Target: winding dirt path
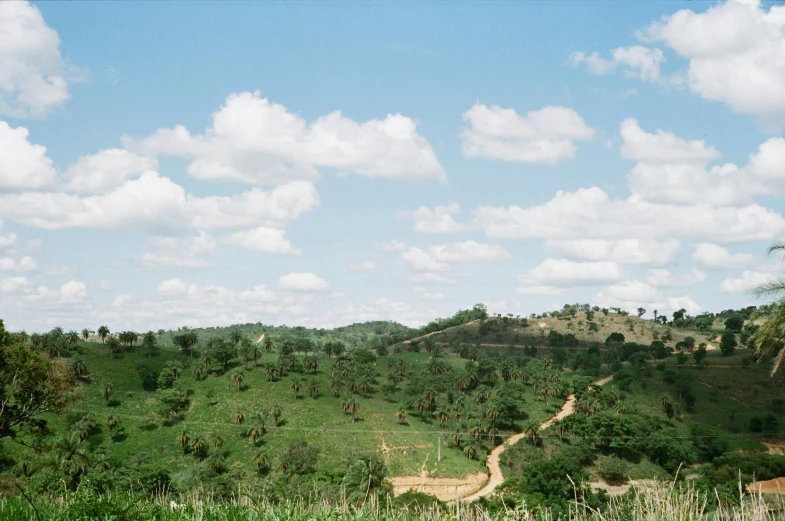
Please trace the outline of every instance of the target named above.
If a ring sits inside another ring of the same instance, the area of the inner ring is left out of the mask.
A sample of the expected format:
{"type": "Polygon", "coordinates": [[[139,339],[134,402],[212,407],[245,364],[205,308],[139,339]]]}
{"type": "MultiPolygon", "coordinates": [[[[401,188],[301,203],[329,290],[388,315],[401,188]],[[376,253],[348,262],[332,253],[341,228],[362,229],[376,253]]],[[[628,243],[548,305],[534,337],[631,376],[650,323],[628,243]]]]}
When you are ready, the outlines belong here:
{"type": "MultiPolygon", "coordinates": [[[[490,471],[490,478],[484,487],[475,493],[463,499],[470,502],[493,493],[495,490],[504,480],[499,463],[501,454],[508,448],[527,436],[523,432],[511,436],[501,445],[494,448],[488,456],[487,466],[490,471]]],[[[556,414],[539,425],[539,430],[543,430],[552,425],[555,421],[563,419],[574,412],[574,406],[576,398],[574,394],[570,394],[565,401],[560,409],[556,414]]],[[[613,375],[596,381],[593,385],[603,385],[613,380],[613,375]]]]}
{"type": "MultiPolygon", "coordinates": [[[[519,433],[511,436],[501,445],[494,448],[489,455],[486,464],[490,472],[490,478],[484,473],[480,472],[459,478],[431,478],[427,476],[427,472],[423,467],[423,472],[418,476],[401,476],[389,478],[394,488],[394,495],[399,495],[407,491],[412,490],[432,495],[443,501],[453,501],[458,497],[464,501],[471,502],[482,497],[490,495],[504,480],[499,463],[501,454],[509,447],[526,437],[526,433],[519,433]]],[[[556,414],[539,425],[540,430],[546,429],[556,421],[565,418],[574,412],[575,396],[571,393],[556,414]]],[[[592,385],[601,386],[613,380],[613,375],[596,381],[592,385]]]]}

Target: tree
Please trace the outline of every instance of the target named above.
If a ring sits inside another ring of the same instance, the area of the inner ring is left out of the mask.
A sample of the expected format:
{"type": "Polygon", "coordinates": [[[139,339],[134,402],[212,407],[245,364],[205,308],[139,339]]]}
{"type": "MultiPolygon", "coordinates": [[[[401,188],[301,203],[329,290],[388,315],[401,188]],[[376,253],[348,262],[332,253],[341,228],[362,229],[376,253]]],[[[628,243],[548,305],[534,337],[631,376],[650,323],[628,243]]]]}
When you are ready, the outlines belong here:
{"type": "Polygon", "coordinates": [[[382,459],[375,455],[362,455],[353,463],[348,468],[341,483],[348,499],[351,500],[365,502],[371,494],[375,494],[384,491],[391,492],[391,487],[386,480],[388,470],[382,459]]]}
{"type": "Polygon", "coordinates": [[[110,331],[108,327],[104,325],[103,325],[99,327],[97,331],[99,336],[104,344],[106,339],[109,335],[110,331]]]}
{"type": "MultiPolygon", "coordinates": [[[[785,280],[779,279],[758,286],[752,291],[757,297],[774,297],[778,299],[770,305],[764,313],[765,321],[758,331],[753,346],[762,359],[771,352],[777,352],[772,366],[771,377],[777,372],[785,361],[785,311],[785,280]]],[[[785,261],[785,242],[772,244],[767,253],[782,253],[785,261]]]]}
{"type": "Polygon", "coordinates": [[[268,456],[263,452],[261,451],[256,453],[253,459],[253,462],[256,467],[259,474],[261,474],[269,468],[269,461],[268,456]]]}
{"type": "Polygon", "coordinates": [[[317,381],[316,380],[312,380],[309,385],[308,390],[310,396],[315,399],[319,397],[320,393],[320,388],[317,381]]]}
{"type": "Polygon", "coordinates": [[[734,354],[737,343],[736,337],[733,331],[726,329],[723,333],[721,337],[720,350],[723,356],[729,356],[734,354]]]}
{"type": "Polygon", "coordinates": [[[121,348],[121,344],[117,338],[111,335],[106,343],[107,347],[109,348],[112,359],[116,353],[120,352],[121,348]]]}
{"type": "Polygon", "coordinates": [[[186,454],[191,440],[191,436],[189,432],[185,430],[183,430],[177,434],[176,439],[175,437],[177,443],[180,444],[184,454],[186,454]]]}
{"type": "Polygon", "coordinates": [[[109,429],[110,433],[119,425],[119,418],[115,415],[109,415],[106,419],[105,424],[108,429],[109,429]]]}
{"type": "Polygon", "coordinates": [[[241,385],[244,379],[244,374],[239,371],[233,374],[233,381],[235,382],[238,393],[240,391],[241,385]]]}
{"type": "Polygon", "coordinates": [[[309,474],[314,472],[320,451],[320,448],[309,444],[304,439],[299,439],[294,441],[285,449],[280,458],[281,466],[282,470],[287,477],[295,475],[300,475],[309,474]]]}
{"type": "Polygon", "coordinates": [[[248,430],[247,434],[254,444],[257,444],[260,439],[266,434],[266,427],[262,424],[255,424],[248,430]]]}
{"type": "Polygon", "coordinates": [[[744,317],[739,314],[733,314],[728,317],[724,322],[725,328],[732,331],[735,333],[740,333],[744,324],[744,317]]]}
{"type": "Polygon", "coordinates": [[[157,336],[153,331],[149,331],[143,335],[142,344],[145,348],[149,350],[151,355],[153,350],[157,347],[157,336]]]}
{"type": "Polygon", "coordinates": [[[666,414],[669,419],[673,417],[674,413],[673,400],[666,394],[661,396],[660,400],[659,400],[666,414]]]}
{"type": "Polygon", "coordinates": [[[280,418],[282,414],[282,410],[279,405],[275,404],[270,410],[269,413],[272,418],[273,418],[275,426],[277,427],[278,426],[279,418],[280,418]]]}
{"type": "Polygon", "coordinates": [[[229,362],[237,355],[237,351],[236,346],[225,340],[220,338],[212,338],[208,344],[208,352],[213,361],[221,365],[223,371],[225,371],[229,362]]]}
{"type": "Polygon", "coordinates": [[[108,405],[110,400],[111,400],[113,393],[113,389],[112,384],[108,382],[104,384],[103,391],[103,396],[105,400],[105,404],[108,405]]]}

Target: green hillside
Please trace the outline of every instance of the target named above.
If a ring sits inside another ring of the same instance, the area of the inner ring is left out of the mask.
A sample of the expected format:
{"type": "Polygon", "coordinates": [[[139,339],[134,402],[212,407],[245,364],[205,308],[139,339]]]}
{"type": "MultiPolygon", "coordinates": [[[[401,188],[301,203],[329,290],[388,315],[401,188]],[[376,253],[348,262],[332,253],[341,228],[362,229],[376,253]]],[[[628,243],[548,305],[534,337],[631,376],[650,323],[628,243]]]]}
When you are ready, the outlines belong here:
{"type": "Polygon", "coordinates": [[[326,330],[246,324],[225,328],[185,329],[140,335],[129,332],[87,338],[57,329],[43,335],[5,334],[9,346],[48,365],[49,377],[75,378],[76,392],[62,412],[38,416],[46,421],[15,426],[1,422],[0,488],[9,495],[20,487],[40,495],[90,484],[101,492],[120,486],[152,492],[162,487],[182,493],[197,491],[217,497],[229,497],[242,489],[260,497],[338,498],[352,493],[392,491],[383,477],[461,477],[484,471],[486,454],[512,433],[527,432],[527,441],[511,446],[500,458],[506,481],[493,500],[483,499],[488,509],[523,498],[532,505],[565,505],[574,492],[563,476],[570,475],[593,503],[607,501],[596,486],[650,478],[675,479],[683,466],[699,486],[732,488],[733,480],[753,478],[751,468],[764,468],[755,477],[785,475],[785,457],[766,454],[778,441],[785,414],[784,375],[768,378],[766,364],[759,364],[744,346],[754,331],[755,315],[728,322],[731,312],[694,328],[694,318],[677,316],[673,321],[654,320],[579,306],[533,317],[487,316],[482,305],[415,330],[390,322],[373,322],[326,330]],[[536,425],[555,414],[570,393],[576,394],[575,413],[540,433],[536,425]],[[614,375],[605,388],[591,385],[598,377],[614,375]]]}

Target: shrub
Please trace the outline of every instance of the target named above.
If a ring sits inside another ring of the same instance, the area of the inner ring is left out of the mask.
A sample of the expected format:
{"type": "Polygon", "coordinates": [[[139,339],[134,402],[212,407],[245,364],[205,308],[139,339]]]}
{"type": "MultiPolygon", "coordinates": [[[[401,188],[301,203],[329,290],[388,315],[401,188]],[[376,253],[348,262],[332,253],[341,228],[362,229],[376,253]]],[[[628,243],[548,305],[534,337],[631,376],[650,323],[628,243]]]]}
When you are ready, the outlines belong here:
{"type": "Polygon", "coordinates": [[[613,458],[607,460],[600,464],[598,471],[599,476],[608,483],[613,485],[625,483],[628,479],[628,468],[625,462],[617,458],[613,458]]]}

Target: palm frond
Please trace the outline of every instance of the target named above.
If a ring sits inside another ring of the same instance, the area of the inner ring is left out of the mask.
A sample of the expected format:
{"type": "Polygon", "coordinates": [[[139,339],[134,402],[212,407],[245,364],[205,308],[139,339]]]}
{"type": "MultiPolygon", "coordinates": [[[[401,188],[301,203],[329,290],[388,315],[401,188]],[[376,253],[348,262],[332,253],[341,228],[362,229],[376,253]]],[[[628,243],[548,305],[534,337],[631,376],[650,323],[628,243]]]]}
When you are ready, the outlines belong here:
{"type": "Polygon", "coordinates": [[[761,298],[766,297],[775,296],[781,293],[785,294],[785,280],[777,280],[761,284],[752,289],[751,292],[754,296],[761,298]]]}
{"type": "Polygon", "coordinates": [[[761,360],[775,349],[779,350],[771,372],[772,375],[777,372],[785,361],[785,346],[782,345],[783,338],[785,338],[785,297],[775,304],[771,312],[768,316],[765,322],[758,331],[755,338],[754,347],[761,360]]]}
{"type": "Polygon", "coordinates": [[[771,255],[773,253],[779,253],[781,250],[785,255],[785,242],[780,242],[774,244],[767,249],[767,255],[771,255]]]}

